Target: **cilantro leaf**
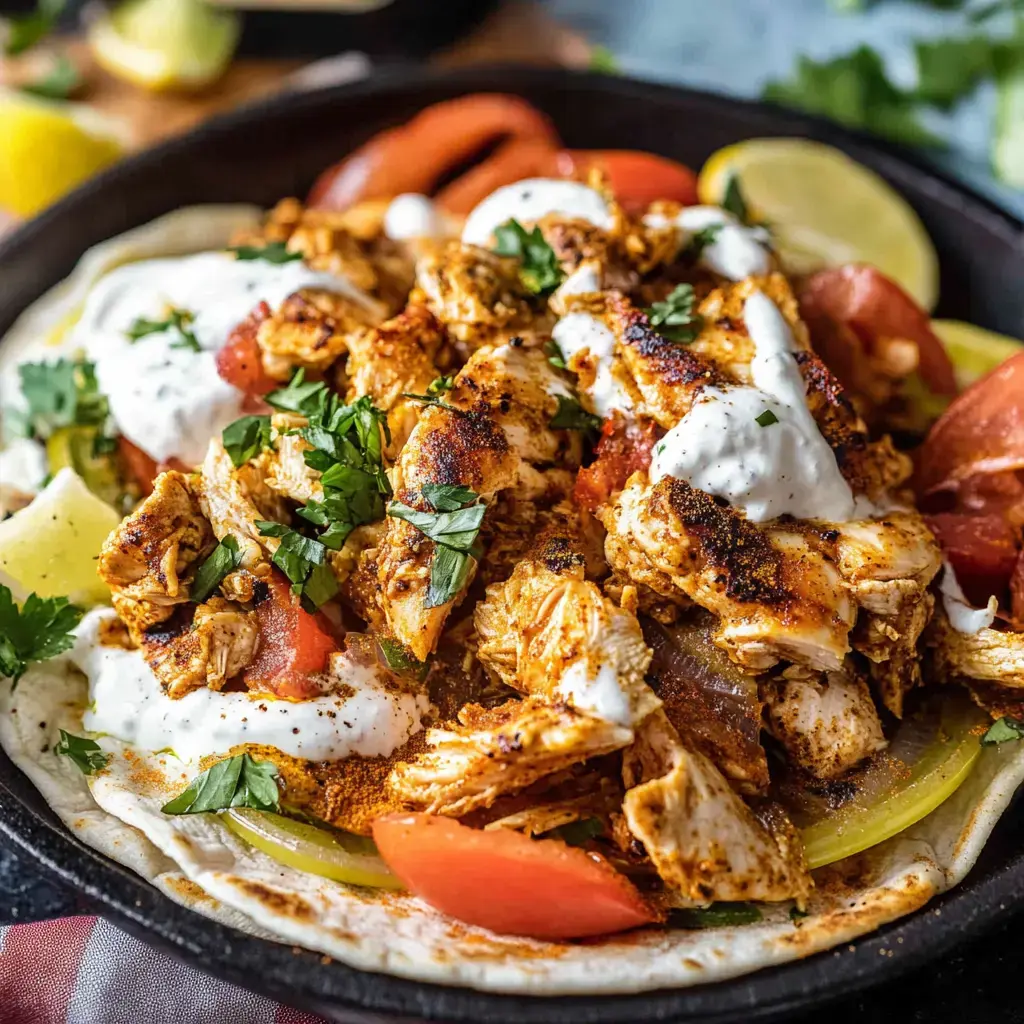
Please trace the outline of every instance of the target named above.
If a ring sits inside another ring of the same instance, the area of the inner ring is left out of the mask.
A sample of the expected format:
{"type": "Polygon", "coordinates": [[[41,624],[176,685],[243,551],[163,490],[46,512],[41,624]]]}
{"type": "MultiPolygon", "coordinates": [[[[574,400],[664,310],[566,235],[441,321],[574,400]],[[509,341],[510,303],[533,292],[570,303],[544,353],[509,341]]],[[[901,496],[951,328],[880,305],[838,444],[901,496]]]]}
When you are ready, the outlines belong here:
{"type": "Polygon", "coordinates": [[[997,719],[982,737],[980,743],[984,746],[991,746],[1024,738],[1024,723],[1008,716],[997,719]]]}
{"type": "Polygon", "coordinates": [[[897,88],[888,78],[881,58],[872,48],[862,45],[851,52],[827,61],[818,62],[801,56],[790,79],[769,82],[762,94],[765,100],[831,118],[849,127],[865,129],[907,144],[939,146],[944,143],[919,122],[913,96],[897,88]]]}
{"type": "MultiPolygon", "coordinates": [[[[715,243],[722,228],[722,224],[712,224],[698,230],[691,235],[683,254],[685,258],[695,261],[699,259],[707,247],[715,243]]],[[[738,180],[734,174],[730,179],[729,186],[733,180],[738,180]]],[[[727,198],[728,196],[729,188],[727,184],[727,198]]]]}
{"type": "Polygon", "coordinates": [[[222,432],[223,444],[235,467],[240,467],[271,445],[271,421],[268,415],[250,415],[241,418],[228,425],[222,432]]]}
{"type": "Polygon", "coordinates": [[[729,172],[721,207],[733,215],[741,224],[750,224],[749,208],[742,190],[739,176],[734,172],[729,172]]]}
{"type": "Polygon", "coordinates": [[[280,807],[277,782],[278,770],[274,762],[254,760],[247,752],[218,762],[196,777],[181,794],[161,807],[163,813],[170,815],[215,812],[234,807],[244,807],[267,811],[278,811],[280,807]]]}
{"type": "Polygon", "coordinates": [[[38,0],[36,11],[27,14],[7,18],[6,34],[3,38],[3,53],[8,56],[15,56],[24,52],[37,44],[54,30],[58,19],[66,4],[66,0],[38,0]]]}
{"type": "Polygon", "coordinates": [[[135,342],[150,335],[167,331],[175,331],[179,337],[171,343],[171,349],[188,349],[195,352],[201,352],[202,348],[192,329],[196,315],[192,311],[171,307],[164,320],[153,320],[143,317],[135,318],[125,335],[130,341],[135,342]]]}
{"type": "Polygon", "coordinates": [[[311,417],[319,416],[330,399],[330,392],[323,382],[305,381],[305,370],[299,369],[285,388],[274,390],[265,396],[265,401],[274,408],[311,417]]]}
{"type": "Polygon", "coordinates": [[[600,430],[602,421],[600,417],[586,411],[582,406],[577,398],[559,394],[557,398],[557,409],[548,425],[553,429],[566,429],[582,431],[600,430]]]}
{"type": "Polygon", "coordinates": [[[432,507],[440,512],[452,512],[476,500],[477,496],[471,489],[459,485],[437,484],[428,483],[423,485],[422,490],[423,496],[432,507]]]}
{"type": "Polygon", "coordinates": [[[435,396],[428,394],[407,393],[403,392],[402,397],[417,401],[425,405],[432,406],[447,410],[461,416],[466,415],[465,410],[455,407],[435,396]]]}
{"type": "Polygon", "coordinates": [[[486,509],[483,504],[476,504],[446,512],[427,512],[415,509],[404,503],[395,501],[389,504],[387,511],[389,516],[407,521],[434,542],[458,551],[468,552],[473,546],[486,509]]]}
{"type": "Polygon", "coordinates": [[[442,545],[437,545],[431,563],[431,577],[424,603],[427,608],[441,607],[453,599],[467,584],[470,565],[470,558],[468,553],[442,545]]]}
{"type": "Polygon", "coordinates": [[[601,835],[604,830],[603,822],[598,818],[591,818],[579,819],[557,827],[544,834],[544,838],[554,838],[559,839],[570,846],[577,847],[585,845],[589,840],[601,835]]]}
{"type": "Polygon", "coordinates": [[[73,735],[60,728],[60,738],[53,748],[54,754],[69,757],[84,775],[92,775],[96,772],[106,767],[110,760],[110,755],[103,753],[98,743],[94,740],[73,735]]]}
{"type": "Polygon", "coordinates": [[[763,428],[778,423],[780,418],[770,409],[766,409],[762,413],[755,417],[755,421],[763,428]]]}
{"type": "Polygon", "coordinates": [[[518,258],[520,262],[519,278],[530,293],[539,295],[548,293],[560,284],[564,276],[556,254],[536,226],[529,232],[514,218],[495,228],[495,252],[501,256],[518,258]]]}
{"type": "Polygon", "coordinates": [[[545,343],[543,347],[543,352],[547,355],[549,364],[558,369],[567,369],[565,358],[557,342],[552,339],[545,343]]]}
{"type": "Polygon", "coordinates": [[[686,929],[695,929],[727,927],[757,923],[763,919],[760,909],[752,903],[723,901],[714,903],[704,908],[677,908],[669,911],[668,926],[686,929]]]}
{"type": "MultiPolygon", "coordinates": [[[[682,283],[676,286],[664,301],[656,302],[645,310],[652,326],[656,328],[661,335],[669,340],[683,344],[688,344],[696,340],[703,325],[703,318],[693,310],[696,300],[694,290],[691,284],[682,283]]],[[[726,202],[729,197],[727,189],[726,202]]]]}
{"type": "Polygon", "coordinates": [[[455,378],[450,374],[445,376],[439,376],[428,385],[426,394],[432,397],[436,397],[444,393],[453,389],[455,385],[455,378]]]}
{"type": "Polygon", "coordinates": [[[389,668],[397,672],[411,673],[421,680],[424,678],[429,667],[429,662],[422,662],[416,659],[405,646],[393,637],[384,636],[377,638],[378,644],[389,668]]]}
{"type": "Polygon", "coordinates": [[[46,74],[35,82],[30,82],[19,86],[19,91],[44,98],[56,100],[66,100],[83,85],[83,79],[76,65],[64,56],[60,56],[46,74]]]}
{"type": "Polygon", "coordinates": [[[16,416],[21,431],[25,436],[45,440],[61,428],[72,426],[106,426],[109,416],[109,405],[106,397],[99,392],[94,363],[61,359],[51,363],[23,363],[18,368],[21,390],[27,408],[16,416]]]}
{"type": "Polygon", "coordinates": [[[973,90],[976,85],[993,74],[995,43],[980,34],[966,37],[916,41],[914,45],[918,80],[914,95],[919,100],[946,109],[973,90]]]}
{"type": "Polygon", "coordinates": [[[229,248],[239,261],[264,261],[272,264],[279,265],[303,260],[303,252],[289,250],[285,242],[281,241],[271,241],[261,246],[257,245],[243,245],[229,248]]]}
{"type": "Polygon", "coordinates": [[[80,622],[83,612],[64,597],[39,598],[35,593],[29,595],[19,610],[8,587],[0,583],[0,675],[10,678],[14,689],[30,662],[46,661],[71,648],[75,642],[71,632],[80,622]]]}
{"type": "Polygon", "coordinates": [[[232,534],[222,539],[214,550],[201,565],[196,574],[191,588],[190,599],[196,603],[202,603],[215,591],[225,577],[241,565],[242,555],[237,540],[232,534]]]}

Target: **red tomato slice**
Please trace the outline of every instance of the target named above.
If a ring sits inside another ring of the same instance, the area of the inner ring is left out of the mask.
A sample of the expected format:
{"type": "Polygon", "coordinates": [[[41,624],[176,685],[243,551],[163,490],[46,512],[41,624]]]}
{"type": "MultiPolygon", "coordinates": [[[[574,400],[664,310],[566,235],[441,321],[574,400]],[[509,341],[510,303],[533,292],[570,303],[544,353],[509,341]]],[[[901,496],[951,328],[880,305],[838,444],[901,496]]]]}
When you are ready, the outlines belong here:
{"type": "Polygon", "coordinates": [[[807,278],[800,295],[801,313],[808,324],[815,347],[824,361],[847,388],[857,391],[858,371],[863,371],[858,361],[862,351],[871,353],[878,338],[898,338],[916,342],[918,349],[918,374],[934,394],[956,396],[957,388],[953,366],[940,340],[931,329],[929,316],[897,284],[872,266],[852,264],[818,272],[807,278]]]}
{"type": "Polygon", "coordinates": [[[475,206],[499,187],[532,177],[555,177],[558,173],[558,151],[546,140],[511,138],[481,163],[467,171],[437,194],[436,201],[443,208],[456,215],[467,215],[475,206]]]}
{"type": "Polygon", "coordinates": [[[925,517],[929,527],[934,532],[945,555],[954,568],[957,579],[969,601],[978,606],[984,605],[992,594],[1001,598],[1005,594],[1020,557],[1020,551],[1015,532],[1005,518],[998,514],[941,513],[925,517]]]}
{"type": "Polygon", "coordinates": [[[373,839],[386,863],[409,890],[452,918],[496,932],[548,940],[562,940],[607,934],[655,922],[658,917],[631,883],[600,856],[555,840],[536,840],[509,830],[482,831],[469,828],[450,819],[426,814],[391,814],[373,822],[373,839]]]}
{"type": "Polygon", "coordinates": [[[1008,360],[995,370],[972,385],[951,404],[932,428],[919,453],[916,486],[919,496],[925,496],[941,490],[956,489],[968,479],[978,474],[993,474],[1024,469],[1024,351],[1008,360]]]}
{"type": "Polygon", "coordinates": [[[255,606],[260,632],[259,646],[254,660],[246,670],[244,680],[249,689],[267,691],[282,697],[305,699],[319,695],[320,689],[310,675],[326,670],[328,655],[340,649],[328,620],[321,614],[311,615],[301,607],[298,596],[293,594],[287,580],[275,572],[267,582],[270,594],[255,606]]]}
{"type": "Polygon", "coordinates": [[[226,343],[216,354],[216,365],[218,373],[222,379],[252,397],[262,396],[282,385],[264,371],[257,336],[260,324],[272,314],[267,302],[261,302],[252,313],[231,332],[226,343]]]}
{"type": "Polygon", "coordinates": [[[154,481],[159,472],[157,464],[149,455],[122,435],[117,437],[118,453],[127,473],[138,485],[141,491],[145,495],[152,493],[154,481]]]}
{"type": "Polygon", "coordinates": [[[621,490],[632,473],[649,468],[655,443],[662,431],[652,422],[642,426],[634,424],[627,425],[620,419],[608,418],[603,424],[601,437],[595,449],[595,462],[579,471],[574,490],[574,499],[577,504],[592,512],[607,501],[613,493],[621,490]]]}
{"type": "Polygon", "coordinates": [[[558,135],[547,117],[523,99],[509,95],[480,93],[438,103],[426,108],[404,125],[378,134],[344,160],[324,172],[317,180],[308,196],[308,205],[315,208],[342,210],[365,199],[390,198],[405,192],[431,193],[440,181],[485,149],[505,139],[534,140],[555,149],[561,144],[558,135]]]}
{"type": "Polygon", "coordinates": [[[596,167],[607,175],[611,190],[627,212],[640,213],[652,202],[659,199],[673,200],[684,205],[697,204],[697,176],[691,169],[672,160],[647,152],[628,150],[566,150],[559,153],[558,167],[560,175],[586,180],[589,171],[596,167]]]}

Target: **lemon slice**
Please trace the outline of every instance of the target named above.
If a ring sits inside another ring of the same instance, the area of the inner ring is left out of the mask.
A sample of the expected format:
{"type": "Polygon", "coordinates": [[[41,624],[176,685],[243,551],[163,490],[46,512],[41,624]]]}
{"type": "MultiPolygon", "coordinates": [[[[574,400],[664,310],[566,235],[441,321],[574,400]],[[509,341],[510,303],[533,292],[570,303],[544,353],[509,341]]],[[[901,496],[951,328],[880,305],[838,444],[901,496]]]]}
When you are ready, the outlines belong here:
{"type": "Polygon", "coordinates": [[[851,262],[871,263],[898,283],[927,310],[935,305],[938,287],[937,257],[928,235],[913,209],[878,175],[831,146],[802,139],[765,138],[745,141],[719,150],[708,159],[699,175],[698,192],[703,204],[721,204],[730,177],[736,173],[752,213],[771,226],[777,251],[786,269],[797,274],[851,262]]]}
{"type": "Polygon", "coordinates": [[[0,523],[0,573],[13,578],[27,591],[36,592],[40,597],[66,596],[74,603],[85,606],[109,601],[109,590],[96,573],[97,556],[109,533],[119,524],[121,517],[116,510],[90,492],[82,479],[70,467],[61,470],[29,506],[0,523]]]}
{"type": "Polygon", "coordinates": [[[1010,358],[1024,350],[1024,342],[961,321],[945,320],[933,320],[931,326],[944,345],[954,366],[957,382],[961,390],[990,372],[1010,358]]]}
{"type": "Polygon", "coordinates": [[[175,89],[198,89],[219,78],[228,65],[238,41],[240,24],[237,14],[212,9],[204,0],[128,0],[109,14],[96,20],[89,29],[88,39],[97,62],[110,73],[152,91],[175,89]]]}
{"type": "Polygon", "coordinates": [[[124,139],[116,124],[84,106],[47,101],[10,90],[0,90],[0,207],[20,217],[32,216],[93,175],[116,161],[124,151],[124,139]]]}
{"type": "Polygon", "coordinates": [[[350,884],[378,888],[398,889],[403,886],[380,858],[372,839],[331,829],[322,828],[270,812],[243,808],[232,808],[221,817],[225,825],[238,836],[279,862],[302,871],[350,884]]]}

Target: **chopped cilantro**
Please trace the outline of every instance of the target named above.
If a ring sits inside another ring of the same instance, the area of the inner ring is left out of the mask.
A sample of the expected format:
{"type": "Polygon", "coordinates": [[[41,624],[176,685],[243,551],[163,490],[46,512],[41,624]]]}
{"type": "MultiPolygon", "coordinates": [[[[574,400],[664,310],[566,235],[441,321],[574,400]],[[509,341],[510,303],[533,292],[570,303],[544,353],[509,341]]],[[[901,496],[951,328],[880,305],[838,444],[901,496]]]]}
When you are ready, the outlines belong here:
{"type": "Polygon", "coordinates": [[[722,224],[712,224],[698,230],[691,235],[683,254],[687,258],[695,261],[699,260],[705,249],[716,242],[722,228],[722,224]]]}
{"type": "Polygon", "coordinates": [[[227,575],[239,567],[242,558],[237,539],[231,534],[222,539],[214,550],[198,569],[191,588],[190,597],[193,602],[202,603],[213,593],[227,575]]]}
{"type": "Polygon", "coordinates": [[[9,588],[0,583],[0,675],[11,679],[14,688],[30,663],[48,660],[71,648],[75,641],[71,631],[80,623],[83,612],[64,597],[41,598],[34,593],[30,594],[19,609],[9,588]]]}
{"type": "Polygon", "coordinates": [[[264,261],[272,264],[279,265],[302,260],[303,256],[302,252],[289,250],[285,242],[281,241],[272,241],[262,245],[243,245],[229,248],[229,251],[233,253],[239,261],[264,261]]]}
{"type": "Polygon", "coordinates": [[[171,349],[188,349],[195,352],[201,352],[202,348],[192,329],[196,315],[192,311],[171,307],[163,320],[152,320],[142,317],[137,318],[128,329],[126,336],[130,341],[135,342],[150,335],[167,331],[175,331],[179,337],[171,343],[171,349]]]}
{"type": "Polygon", "coordinates": [[[1014,718],[1007,716],[996,720],[982,737],[980,743],[984,746],[992,746],[1011,741],[1019,740],[1024,738],[1024,723],[1014,718]]]}
{"type": "Polygon", "coordinates": [[[602,834],[604,827],[603,822],[598,818],[587,818],[574,821],[558,827],[544,834],[543,838],[556,838],[571,846],[577,847],[585,845],[588,841],[602,834]]]}
{"type": "Polygon", "coordinates": [[[404,645],[392,637],[378,637],[378,643],[388,667],[397,672],[404,673],[411,673],[421,680],[425,677],[429,667],[429,662],[417,660],[404,645]]]}
{"type": "Polygon", "coordinates": [[[756,923],[762,920],[761,911],[755,904],[743,902],[718,902],[704,908],[677,908],[669,911],[668,926],[686,929],[697,929],[739,926],[756,923]]]}
{"type": "Polygon", "coordinates": [[[59,429],[72,426],[106,427],[109,417],[108,399],[99,390],[93,363],[61,359],[51,363],[23,363],[18,368],[21,388],[26,404],[25,411],[17,410],[13,416],[24,436],[45,440],[59,429]]]}
{"type": "Polygon", "coordinates": [[[53,748],[54,754],[69,757],[84,775],[92,775],[106,767],[110,760],[110,755],[103,753],[98,743],[92,739],[76,736],[60,728],[60,738],[53,748]]]}
{"type": "Polygon", "coordinates": [[[255,761],[247,752],[218,762],[196,777],[180,795],[162,806],[162,812],[169,815],[214,812],[234,807],[244,807],[267,811],[278,811],[280,807],[277,781],[278,769],[272,761],[255,761]]]}
{"type": "Polygon", "coordinates": [[[755,419],[759,426],[766,427],[780,422],[777,416],[772,410],[768,409],[757,416],[755,419]]]}
{"type": "Polygon", "coordinates": [[[565,357],[557,343],[552,339],[545,343],[543,350],[547,356],[549,364],[558,369],[567,369],[565,357]]]}
{"type": "Polygon", "coordinates": [[[453,389],[455,385],[455,381],[454,376],[449,375],[445,376],[439,376],[428,385],[426,395],[432,397],[436,397],[453,389]]]}
{"type": "Polygon", "coordinates": [[[559,394],[557,398],[557,410],[548,425],[553,429],[568,429],[586,432],[591,430],[598,431],[601,427],[601,418],[585,410],[577,398],[559,394]]]}
{"type": "Polygon", "coordinates": [[[271,445],[271,426],[270,415],[249,415],[241,418],[228,425],[222,432],[222,440],[225,448],[235,467],[240,467],[271,445]]]}
{"type": "Polygon", "coordinates": [[[656,302],[645,310],[652,326],[656,328],[661,335],[671,341],[683,344],[689,344],[697,338],[703,325],[703,318],[694,310],[695,302],[695,294],[692,285],[683,283],[676,286],[664,301],[656,302]]]}
{"type": "Polygon", "coordinates": [[[36,10],[30,13],[6,18],[6,32],[1,36],[4,55],[15,56],[22,53],[36,45],[52,32],[56,26],[58,18],[66,5],[66,0],[38,0],[36,10]]]}
{"type": "Polygon", "coordinates": [[[532,293],[540,295],[549,293],[560,284],[564,276],[556,254],[536,226],[528,233],[516,219],[511,219],[495,229],[496,246],[494,251],[501,256],[518,258],[520,262],[519,277],[525,287],[532,293]]]}

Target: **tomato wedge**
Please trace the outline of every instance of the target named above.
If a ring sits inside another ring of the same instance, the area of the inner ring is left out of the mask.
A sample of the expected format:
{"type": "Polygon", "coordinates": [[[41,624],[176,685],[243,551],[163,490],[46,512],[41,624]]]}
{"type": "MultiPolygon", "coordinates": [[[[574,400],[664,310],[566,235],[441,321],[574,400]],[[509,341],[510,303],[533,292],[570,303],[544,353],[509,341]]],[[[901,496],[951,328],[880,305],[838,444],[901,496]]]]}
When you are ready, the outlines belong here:
{"type": "Polygon", "coordinates": [[[148,495],[152,492],[154,482],[159,471],[157,464],[149,455],[122,435],[117,437],[118,453],[127,473],[137,484],[140,490],[144,495],[148,495]]]}
{"type": "Polygon", "coordinates": [[[467,215],[485,198],[499,187],[532,177],[555,177],[558,173],[558,152],[548,141],[532,139],[523,140],[513,138],[504,143],[491,155],[439,191],[436,197],[437,203],[452,214],[467,215]]]}
{"type": "Polygon", "coordinates": [[[409,890],[452,918],[499,933],[549,940],[562,940],[607,934],[655,922],[658,918],[634,886],[602,857],[556,840],[536,840],[509,830],[483,831],[469,828],[450,819],[426,814],[391,814],[375,821],[372,836],[385,862],[409,890]]]}
{"type": "Polygon", "coordinates": [[[365,199],[390,198],[405,192],[430,193],[447,174],[463,165],[478,153],[507,139],[528,140],[545,143],[553,150],[560,146],[558,135],[547,117],[523,99],[512,95],[480,93],[437,103],[423,110],[404,125],[378,134],[349,156],[323,173],[317,180],[308,196],[308,205],[315,208],[343,210],[365,199]]]}
{"type": "Polygon", "coordinates": [[[607,501],[614,492],[621,491],[632,472],[649,469],[654,446],[661,432],[657,426],[649,423],[643,426],[633,424],[627,425],[619,418],[608,418],[602,426],[601,437],[595,449],[595,462],[579,471],[573,494],[576,503],[592,512],[607,501]]]}
{"type": "Polygon", "coordinates": [[[971,477],[1024,469],[1024,351],[1009,360],[970,387],[952,403],[932,428],[919,453],[916,488],[921,498],[942,490],[955,490],[971,477]]]}
{"type": "Polygon", "coordinates": [[[244,680],[249,689],[266,691],[282,697],[305,699],[319,695],[320,689],[311,675],[326,670],[328,655],[340,650],[328,620],[321,614],[310,614],[301,607],[298,596],[294,594],[284,577],[275,572],[267,582],[268,595],[255,606],[260,632],[260,642],[255,659],[245,671],[244,680]]]}
{"type": "Polygon", "coordinates": [[[934,532],[946,557],[953,567],[958,581],[968,599],[977,606],[984,606],[992,594],[1000,596],[1005,593],[1018,561],[1019,549],[1016,536],[1007,520],[1000,514],[973,514],[953,512],[936,514],[925,517],[929,527],[934,532]]]}
{"type": "Polygon", "coordinates": [[[216,365],[219,377],[251,397],[260,397],[279,387],[280,383],[264,372],[257,334],[261,323],[272,314],[267,302],[261,302],[252,313],[231,332],[226,343],[216,354],[216,365]]]}
{"type": "Polygon", "coordinates": [[[864,372],[862,353],[871,354],[880,338],[896,338],[915,342],[918,349],[918,374],[931,391],[936,395],[956,396],[957,388],[953,365],[940,340],[931,328],[929,316],[902,288],[875,268],[860,263],[818,271],[806,280],[799,296],[801,312],[809,326],[816,350],[844,385],[854,391],[864,391],[858,385],[859,375],[864,372]]]}
{"type": "Polygon", "coordinates": [[[672,200],[685,205],[692,205],[698,202],[697,176],[689,167],[656,154],[630,150],[565,150],[558,154],[558,172],[563,176],[585,180],[592,169],[597,168],[607,176],[610,187],[619,202],[628,213],[642,212],[652,202],[659,199],[672,200]]]}

